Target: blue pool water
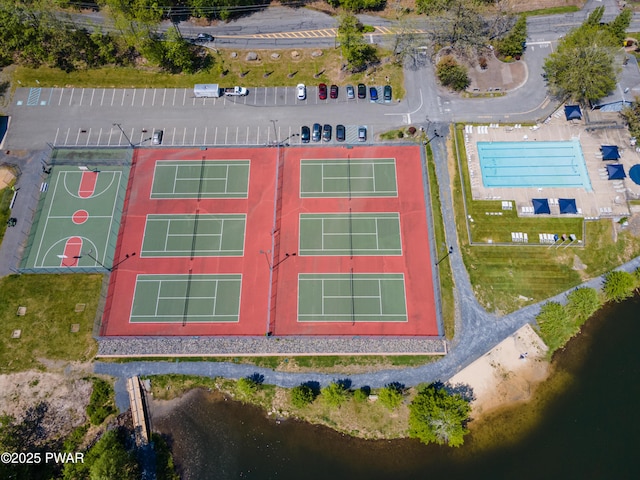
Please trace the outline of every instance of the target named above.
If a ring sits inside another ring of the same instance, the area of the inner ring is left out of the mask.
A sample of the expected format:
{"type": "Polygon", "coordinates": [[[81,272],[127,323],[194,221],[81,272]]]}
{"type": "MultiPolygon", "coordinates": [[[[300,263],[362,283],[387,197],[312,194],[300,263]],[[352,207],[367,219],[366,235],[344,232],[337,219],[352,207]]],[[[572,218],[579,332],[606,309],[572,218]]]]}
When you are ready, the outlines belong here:
{"type": "Polygon", "coordinates": [[[517,142],[477,142],[483,184],[485,187],[528,188],[570,187],[581,188],[592,192],[592,188],[579,140],[569,141],[549,141],[541,142],[537,141],[517,142]]]}

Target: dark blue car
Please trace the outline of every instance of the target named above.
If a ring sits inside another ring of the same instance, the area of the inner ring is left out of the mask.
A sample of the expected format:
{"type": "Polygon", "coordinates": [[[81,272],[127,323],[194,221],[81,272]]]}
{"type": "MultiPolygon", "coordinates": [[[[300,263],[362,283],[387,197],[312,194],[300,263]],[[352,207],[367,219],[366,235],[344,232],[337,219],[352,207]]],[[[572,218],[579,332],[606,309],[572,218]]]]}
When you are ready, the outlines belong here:
{"type": "Polygon", "coordinates": [[[370,87],[369,96],[370,94],[370,101],[373,102],[377,102],[378,98],[378,94],[377,89],[376,87],[370,87]]]}

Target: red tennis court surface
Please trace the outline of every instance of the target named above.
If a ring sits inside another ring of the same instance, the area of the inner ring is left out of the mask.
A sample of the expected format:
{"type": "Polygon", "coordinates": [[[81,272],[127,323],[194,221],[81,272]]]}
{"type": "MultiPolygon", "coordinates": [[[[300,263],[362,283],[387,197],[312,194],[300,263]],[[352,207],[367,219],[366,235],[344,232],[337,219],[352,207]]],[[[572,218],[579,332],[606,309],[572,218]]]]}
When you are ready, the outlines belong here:
{"type": "Polygon", "coordinates": [[[176,149],[139,149],[134,156],[116,254],[102,326],[101,334],[108,336],[150,335],[266,335],[349,335],[438,336],[428,232],[425,208],[421,151],[419,147],[292,147],[288,148],[176,149]],[[179,275],[200,274],[242,274],[239,322],[160,322],[130,323],[137,274],[179,275]],[[404,275],[407,321],[362,321],[346,322],[298,321],[298,274],[337,274],[395,273],[404,275]],[[399,212],[402,256],[314,256],[292,255],[299,249],[299,217],[301,213],[345,213],[354,212],[399,212]],[[147,214],[235,214],[246,214],[244,256],[194,257],[190,256],[151,258],[140,255],[131,256],[118,266],[118,261],[128,254],[141,251],[147,214]],[[356,159],[395,158],[398,195],[389,197],[315,198],[300,198],[300,164],[306,159],[356,159]],[[150,199],[156,163],[160,160],[222,162],[234,160],[250,160],[248,198],[204,198],[150,199]],[[273,237],[274,210],[277,220],[273,237]]]}

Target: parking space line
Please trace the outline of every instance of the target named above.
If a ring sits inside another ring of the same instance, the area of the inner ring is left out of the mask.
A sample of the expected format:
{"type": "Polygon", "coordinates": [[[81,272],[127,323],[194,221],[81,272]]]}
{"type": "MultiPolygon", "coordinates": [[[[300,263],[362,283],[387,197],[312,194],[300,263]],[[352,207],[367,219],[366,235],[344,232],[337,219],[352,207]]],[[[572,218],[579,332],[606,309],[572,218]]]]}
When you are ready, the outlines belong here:
{"type": "MultiPolygon", "coordinates": [[[[131,133],[129,137],[131,139],[133,138],[134,134],[134,128],[132,128],[131,133]]],[[[128,141],[128,143],[132,143],[130,142],[128,141]]]]}
{"type": "Polygon", "coordinates": [[[249,142],[249,126],[247,126],[246,137],[245,144],[248,144],[249,142]]]}
{"type": "Polygon", "coordinates": [[[173,130],[172,141],[172,145],[175,145],[175,138],[176,128],[175,126],[173,130]]]}
{"type": "Polygon", "coordinates": [[[116,90],[114,89],[113,88],[113,93],[111,103],[111,105],[112,107],[114,102],[116,90]]]}
{"type": "Polygon", "coordinates": [[[261,127],[257,126],[257,131],[256,144],[257,146],[260,142],[259,143],[260,135],[260,128],[261,127]]]}
{"type": "Polygon", "coordinates": [[[77,139],[76,137],[75,145],[78,145],[81,131],[81,128],[78,128],[77,139]]]}
{"type": "Polygon", "coordinates": [[[135,98],[137,89],[133,89],[133,93],[131,105],[133,107],[135,102],[135,98]]]}
{"type": "Polygon", "coordinates": [[[154,88],[153,91],[152,103],[152,107],[155,106],[155,100],[156,96],[157,88],[154,88]]]}
{"type": "Polygon", "coordinates": [[[87,138],[85,146],[88,146],[91,135],[91,128],[89,128],[87,136],[87,138]]]}
{"type": "Polygon", "coordinates": [[[207,127],[205,127],[203,142],[203,146],[204,145],[208,144],[206,143],[207,131],[207,127]]]}
{"type": "Polygon", "coordinates": [[[57,140],[59,133],[59,128],[56,129],[56,133],[53,143],[53,145],[56,145],[57,140]]]}
{"type": "Polygon", "coordinates": [[[121,103],[121,106],[124,106],[124,102],[126,94],[126,89],[123,90],[123,95],[121,103]]]}
{"type": "Polygon", "coordinates": [[[195,127],[194,130],[193,141],[193,145],[196,145],[196,137],[197,127],[195,127]]]}
{"type": "Polygon", "coordinates": [[[68,143],[68,139],[70,132],[70,128],[68,128],[67,131],[66,138],[65,136],[65,141],[64,145],[67,145],[68,143]]]}
{"type": "Polygon", "coordinates": [[[162,106],[166,105],[165,104],[166,94],[167,89],[165,87],[163,95],[162,106]]]}
{"type": "Polygon", "coordinates": [[[264,105],[267,105],[267,89],[268,88],[264,87],[264,105]]]}
{"type": "Polygon", "coordinates": [[[253,101],[254,99],[254,105],[258,104],[257,103],[258,89],[258,87],[257,86],[254,90],[253,101]]]}
{"type": "Polygon", "coordinates": [[[118,141],[118,147],[121,143],[122,138],[123,134],[123,133],[120,129],[120,133],[118,141]]]}
{"type": "Polygon", "coordinates": [[[100,143],[102,132],[102,128],[100,128],[97,144],[98,145],[100,145],[100,143]]]}
{"type": "Polygon", "coordinates": [[[217,144],[217,137],[218,131],[218,127],[216,127],[215,130],[214,137],[214,141],[213,143],[214,145],[217,144]]]}
{"type": "Polygon", "coordinates": [[[236,137],[235,142],[236,146],[238,144],[239,132],[239,127],[236,127],[236,137]]]}
{"type": "Polygon", "coordinates": [[[187,129],[188,128],[184,127],[182,143],[183,146],[186,145],[186,135],[187,129]]]}
{"type": "Polygon", "coordinates": [[[227,144],[228,132],[228,127],[225,127],[225,140],[224,144],[227,144]]]}
{"type": "Polygon", "coordinates": [[[96,91],[95,87],[92,91],[90,103],[90,106],[92,106],[95,93],[95,89],[96,91]]]}
{"type": "Polygon", "coordinates": [[[291,126],[289,126],[289,132],[288,139],[291,139],[292,132],[291,131],[291,126]]]}
{"type": "Polygon", "coordinates": [[[103,89],[101,100],[100,106],[103,106],[104,97],[106,92],[106,89],[103,89]]]}
{"type": "Polygon", "coordinates": [[[74,91],[75,88],[72,88],[71,93],[69,104],[69,106],[71,106],[73,97],[74,91]]]}
{"type": "Polygon", "coordinates": [[[86,88],[83,88],[81,93],[80,104],[79,102],[80,107],[82,105],[85,89],[86,88]]]}
{"type": "Polygon", "coordinates": [[[108,144],[106,145],[110,146],[111,144],[111,139],[113,131],[113,128],[111,128],[109,132],[108,144]]]}
{"type": "Polygon", "coordinates": [[[274,92],[275,92],[274,97],[274,105],[277,105],[277,87],[275,87],[274,92]]]}
{"type": "Polygon", "coordinates": [[[177,89],[174,89],[174,93],[173,104],[171,105],[175,106],[175,102],[177,94],[177,89]]]}
{"type": "Polygon", "coordinates": [[[186,101],[186,89],[184,89],[183,100],[183,106],[185,105],[186,101]]]}

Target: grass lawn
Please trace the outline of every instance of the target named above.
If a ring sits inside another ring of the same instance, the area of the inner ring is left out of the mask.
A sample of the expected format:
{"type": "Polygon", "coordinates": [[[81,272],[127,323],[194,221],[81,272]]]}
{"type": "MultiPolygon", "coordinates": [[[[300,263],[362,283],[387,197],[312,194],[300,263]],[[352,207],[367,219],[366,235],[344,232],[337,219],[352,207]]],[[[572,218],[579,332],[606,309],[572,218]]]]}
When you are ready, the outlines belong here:
{"type": "Polygon", "coordinates": [[[87,361],[92,359],[98,347],[92,336],[92,331],[102,284],[102,275],[67,274],[63,275],[7,275],[0,279],[0,370],[2,374],[33,369],[45,369],[45,361],[87,361]],[[10,337],[15,329],[21,329],[21,337],[16,339],[10,337]],[[26,307],[26,313],[23,317],[16,315],[20,306],[26,307]],[[83,312],[74,312],[78,303],[86,304],[83,312]],[[79,324],[79,331],[72,334],[71,329],[73,324],[79,324]]]}
{"type": "MultiPolygon", "coordinates": [[[[99,69],[67,73],[60,70],[42,67],[36,69],[17,67],[13,74],[13,85],[19,80],[23,86],[34,87],[39,85],[43,87],[143,88],[192,88],[195,83],[216,83],[227,87],[237,85],[252,87],[294,86],[299,83],[311,85],[322,83],[334,83],[341,85],[363,83],[370,85],[385,85],[387,76],[392,87],[394,98],[403,98],[405,93],[403,87],[404,79],[401,66],[388,62],[369,68],[367,71],[351,75],[341,70],[342,60],[339,49],[325,48],[321,56],[313,57],[311,53],[319,49],[296,49],[297,57],[292,57],[293,49],[253,50],[260,58],[256,61],[245,61],[247,50],[218,50],[213,55],[215,62],[210,72],[202,72],[191,75],[182,74],[176,75],[161,72],[155,69],[127,68],[108,67],[99,69]],[[272,54],[278,54],[280,58],[272,58],[272,54]],[[232,58],[234,51],[238,56],[232,58]]],[[[378,49],[379,58],[383,59],[390,55],[389,51],[378,49]]]]}
{"type": "Polygon", "coordinates": [[[7,226],[7,222],[10,217],[11,210],[9,208],[10,203],[14,193],[9,186],[0,190],[0,243],[1,243],[5,233],[7,226]]]}
{"type": "MultiPolygon", "coordinates": [[[[511,312],[528,304],[546,299],[616,267],[640,254],[640,239],[625,231],[618,233],[617,241],[613,241],[613,224],[610,220],[590,221],[584,225],[585,236],[583,232],[583,220],[575,218],[518,218],[516,212],[505,211],[502,216],[488,216],[485,211],[501,211],[501,201],[471,200],[471,191],[467,171],[464,167],[462,174],[466,199],[466,212],[462,194],[462,185],[456,157],[455,143],[452,142],[450,168],[454,172],[453,181],[456,221],[466,266],[477,298],[486,309],[502,314],[511,312]],[[580,239],[585,239],[585,248],[556,248],[525,246],[501,246],[487,244],[489,238],[494,242],[511,242],[511,231],[528,233],[530,242],[538,239],[537,233],[573,233],[580,239]],[[467,230],[467,215],[471,215],[474,221],[467,230]],[[469,229],[473,244],[469,244],[469,229]]],[[[464,137],[461,129],[455,129],[458,145],[464,145],[464,137]]],[[[466,165],[465,149],[459,148],[460,165],[466,165]]]]}

